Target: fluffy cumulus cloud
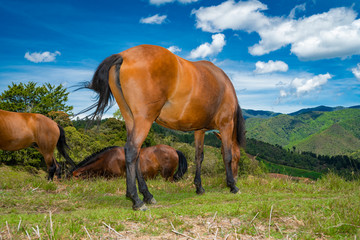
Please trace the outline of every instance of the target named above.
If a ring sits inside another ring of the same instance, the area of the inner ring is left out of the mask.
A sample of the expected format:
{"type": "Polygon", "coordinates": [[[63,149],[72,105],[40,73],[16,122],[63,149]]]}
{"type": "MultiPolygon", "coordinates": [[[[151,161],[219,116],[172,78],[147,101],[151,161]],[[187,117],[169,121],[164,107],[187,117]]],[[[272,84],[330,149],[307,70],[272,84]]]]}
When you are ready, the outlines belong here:
{"type": "Polygon", "coordinates": [[[284,86],[287,88],[280,90],[280,97],[284,98],[285,97],[291,96],[295,96],[299,97],[319,89],[328,82],[328,80],[332,78],[332,76],[328,73],[324,74],[321,74],[314,76],[311,78],[296,78],[292,80],[288,86],[284,86]]]}
{"type": "Polygon", "coordinates": [[[24,57],[28,60],[35,63],[48,62],[54,62],[57,56],[62,54],[58,51],[53,52],[55,53],[48,52],[50,51],[46,51],[44,52],[32,52],[34,53],[26,52],[26,53],[24,57]]]}
{"type": "MultiPolygon", "coordinates": [[[[157,5],[161,5],[163,4],[176,2],[176,0],[150,0],[150,4],[157,5]]],[[[179,2],[183,4],[187,4],[190,3],[199,1],[197,0],[177,0],[177,2],[179,2]]]]}
{"type": "Polygon", "coordinates": [[[191,51],[189,58],[193,59],[200,58],[204,58],[209,56],[213,56],[221,52],[226,43],[224,34],[219,33],[217,34],[212,35],[212,42],[210,43],[205,43],[201,45],[195,49],[191,51]]]}
{"type": "Polygon", "coordinates": [[[146,18],[142,18],[140,19],[140,23],[147,24],[160,24],[164,23],[167,17],[167,15],[161,15],[157,14],[146,18]]]}
{"type": "Polygon", "coordinates": [[[224,2],[217,6],[206,7],[202,7],[197,10],[193,10],[192,12],[196,17],[196,27],[208,32],[220,32],[226,29],[254,31],[254,29],[258,29],[265,25],[268,25],[268,18],[259,11],[263,10],[267,10],[267,6],[258,1],[246,1],[248,2],[240,1],[236,4],[234,0],[229,0],[224,2]]]}
{"type": "Polygon", "coordinates": [[[171,46],[167,49],[173,53],[180,52],[182,51],[182,49],[176,46],[171,46]]]}
{"type": "Polygon", "coordinates": [[[360,81],[360,62],[359,64],[358,62],[357,67],[351,69],[352,71],[352,72],[357,79],[358,80],[360,81]]]}
{"type": "Polygon", "coordinates": [[[288,70],[288,66],[285,62],[281,61],[274,61],[270,60],[267,62],[258,61],[255,65],[256,65],[256,69],[254,71],[255,73],[262,74],[274,72],[287,72],[288,70]]]}
{"type": "Polygon", "coordinates": [[[257,32],[261,38],[260,42],[248,48],[251,55],[263,55],[279,49],[287,45],[291,45],[291,52],[303,60],[312,60],[334,58],[338,57],[345,58],[354,55],[360,54],[360,19],[357,19],[357,13],[351,8],[342,7],[331,9],[327,12],[322,13],[296,19],[294,13],[305,10],[305,5],[296,6],[290,13],[288,17],[268,17],[262,12],[267,9],[266,5],[256,0],[242,1],[236,2],[233,0],[229,0],[216,6],[206,7],[202,7],[192,12],[196,17],[196,27],[208,32],[220,32],[226,29],[238,30],[250,32],[257,32]]]}

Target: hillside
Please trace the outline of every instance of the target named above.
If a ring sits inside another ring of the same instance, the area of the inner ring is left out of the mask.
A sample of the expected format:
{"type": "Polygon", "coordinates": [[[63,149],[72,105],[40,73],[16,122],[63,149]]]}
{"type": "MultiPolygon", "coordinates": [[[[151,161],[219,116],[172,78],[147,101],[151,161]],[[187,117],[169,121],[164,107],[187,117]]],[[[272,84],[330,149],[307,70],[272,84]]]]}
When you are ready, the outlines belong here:
{"type": "Polygon", "coordinates": [[[319,133],[313,135],[296,145],[296,148],[302,151],[306,151],[311,152],[322,155],[331,155],[329,156],[338,155],[348,155],[353,153],[360,149],[360,142],[359,138],[357,138],[350,132],[346,130],[338,124],[335,124],[327,129],[319,133]]]}
{"type": "Polygon", "coordinates": [[[294,147],[300,151],[314,151],[319,154],[330,155],[334,155],[345,154],[350,155],[356,152],[360,149],[360,109],[356,108],[348,108],[344,109],[336,110],[326,112],[316,111],[305,112],[297,115],[287,115],[283,114],[266,119],[256,118],[250,118],[246,120],[247,137],[252,138],[273,144],[282,146],[286,148],[292,148],[294,147]]]}

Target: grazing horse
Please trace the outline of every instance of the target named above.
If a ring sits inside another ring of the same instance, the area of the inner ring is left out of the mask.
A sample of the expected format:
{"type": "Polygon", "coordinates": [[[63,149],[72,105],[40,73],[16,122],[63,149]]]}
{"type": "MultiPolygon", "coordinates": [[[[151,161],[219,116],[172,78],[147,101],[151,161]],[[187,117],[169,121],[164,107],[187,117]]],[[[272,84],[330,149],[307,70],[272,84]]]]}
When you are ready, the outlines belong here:
{"type": "Polygon", "coordinates": [[[60,179],[61,170],[59,165],[54,158],[54,151],[56,146],[61,155],[73,166],[75,166],[75,164],[66,152],[65,148],[69,148],[66,142],[65,133],[62,127],[52,120],[44,115],[32,113],[9,112],[9,111],[0,110],[0,150],[14,151],[26,148],[31,146],[35,148],[43,155],[49,174],[48,179],[52,181],[55,172],[60,179]]]}
{"type": "MultiPolygon", "coordinates": [[[[172,181],[172,180],[176,181],[180,180],[187,170],[187,161],[183,153],[167,145],[158,145],[141,149],[139,159],[140,168],[143,175],[144,179],[151,179],[156,177],[160,173],[163,178],[172,181]],[[178,169],[175,174],[176,167],[178,167],[178,169]]],[[[96,153],[89,156],[77,165],[75,167],[71,172],[74,177],[99,175],[102,176],[126,176],[125,152],[123,147],[112,146],[103,149],[96,153]]]]}
{"type": "Polygon", "coordinates": [[[144,202],[138,197],[136,183],[138,179],[139,190],[142,194],[146,203],[156,203],[145,182],[136,164],[141,146],[147,135],[154,121],[167,128],[184,131],[195,131],[195,158],[196,170],[194,183],[198,194],[205,193],[201,183],[201,165],[203,158],[204,135],[207,130],[216,129],[220,132],[222,139],[223,156],[226,172],[226,182],[232,193],[238,193],[231,167],[232,162],[238,163],[240,156],[240,147],[245,147],[245,134],[244,119],[237,98],[235,90],[230,80],[224,72],[212,63],[207,61],[190,62],[159,46],[147,45],[140,45],[110,56],[99,65],[91,81],[84,87],[98,92],[98,101],[84,111],[96,108],[92,118],[100,116],[107,110],[114,97],[124,118],[127,131],[127,141],[125,145],[127,196],[133,201],[133,210],[147,210],[144,202]]]}

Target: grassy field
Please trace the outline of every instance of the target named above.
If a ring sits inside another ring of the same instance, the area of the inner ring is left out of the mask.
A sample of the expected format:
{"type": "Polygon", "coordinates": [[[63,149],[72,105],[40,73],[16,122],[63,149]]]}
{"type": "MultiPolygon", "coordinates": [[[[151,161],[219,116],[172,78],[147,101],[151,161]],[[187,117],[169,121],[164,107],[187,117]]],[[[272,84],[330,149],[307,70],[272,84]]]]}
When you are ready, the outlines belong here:
{"type": "Polygon", "coordinates": [[[147,212],[136,212],[132,210],[130,201],[125,199],[125,179],[65,180],[48,182],[43,172],[34,175],[2,166],[0,170],[0,239],[202,239],[316,239],[360,239],[360,181],[347,182],[333,174],[328,175],[312,183],[293,182],[289,180],[272,179],[265,177],[255,177],[251,176],[240,178],[237,183],[241,190],[240,194],[230,194],[225,184],[225,174],[217,176],[203,176],[203,185],[207,193],[197,197],[193,183],[193,174],[187,174],[185,179],[177,183],[166,182],[161,179],[147,181],[149,188],[159,203],[150,206],[147,212]]]}
{"type": "Polygon", "coordinates": [[[291,176],[300,177],[304,177],[312,179],[316,179],[320,178],[322,174],[318,172],[302,169],[291,167],[283,165],[276,164],[265,160],[261,160],[264,165],[265,163],[265,165],[269,172],[274,172],[283,174],[291,176]]]}

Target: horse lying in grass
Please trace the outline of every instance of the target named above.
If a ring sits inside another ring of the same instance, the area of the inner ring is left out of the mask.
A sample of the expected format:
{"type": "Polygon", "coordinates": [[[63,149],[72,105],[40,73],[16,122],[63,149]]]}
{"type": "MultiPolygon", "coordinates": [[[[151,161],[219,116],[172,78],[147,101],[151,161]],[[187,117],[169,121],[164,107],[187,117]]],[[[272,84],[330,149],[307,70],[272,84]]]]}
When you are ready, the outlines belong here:
{"type": "Polygon", "coordinates": [[[169,128],[182,131],[195,131],[195,162],[196,170],[194,182],[196,187],[196,193],[201,194],[205,192],[201,182],[201,164],[203,160],[204,138],[206,131],[214,129],[219,130],[222,139],[223,161],[225,165],[227,185],[232,193],[237,193],[238,191],[232,170],[232,164],[238,163],[240,158],[240,148],[245,148],[245,123],[235,90],[228,76],[219,68],[209,61],[200,61],[194,62],[188,61],[159,46],[147,45],[140,45],[107,57],[98,67],[91,82],[87,83],[84,87],[95,91],[98,95],[97,102],[85,111],[96,108],[92,115],[93,119],[100,117],[109,107],[115,98],[126,124],[127,136],[127,141],[125,145],[127,195],[132,200],[134,210],[146,210],[147,208],[144,203],[155,204],[156,200],[149,191],[138,167],[138,158],[141,147],[154,121],[160,125],[169,128]],[[136,183],[137,179],[140,193],[144,196],[143,200],[139,199],[136,183]]]}
{"type": "Polygon", "coordinates": [[[59,179],[61,176],[61,169],[54,156],[54,151],[56,147],[61,155],[66,159],[66,161],[74,167],[75,164],[66,152],[66,148],[69,148],[66,142],[65,133],[62,127],[52,120],[44,115],[32,113],[23,113],[0,110],[0,150],[15,151],[29,147],[33,147],[39,151],[44,158],[49,174],[48,179],[52,180],[55,173],[59,179]]]}
{"type": "MultiPolygon", "coordinates": [[[[187,170],[187,161],[183,153],[167,145],[158,145],[141,149],[139,159],[141,173],[145,179],[151,179],[156,177],[160,173],[162,177],[167,180],[174,181],[180,180],[187,170]],[[176,172],[174,171],[178,168],[176,172]]],[[[112,146],[103,149],[98,152],[91,155],[86,158],[71,170],[73,177],[104,176],[108,177],[119,176],[126,176],[125,152],[123,147],[112,146]]]]}

